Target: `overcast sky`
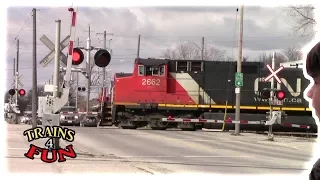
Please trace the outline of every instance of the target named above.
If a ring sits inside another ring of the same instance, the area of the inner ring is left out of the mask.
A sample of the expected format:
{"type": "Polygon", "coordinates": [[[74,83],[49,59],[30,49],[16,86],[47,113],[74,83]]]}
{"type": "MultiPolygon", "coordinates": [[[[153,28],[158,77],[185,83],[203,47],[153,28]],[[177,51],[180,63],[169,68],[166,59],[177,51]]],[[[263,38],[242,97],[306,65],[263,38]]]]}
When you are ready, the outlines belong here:
{"type": "MultiPolygon", "coordinates": [[[[88,35],[88,26],[90,23],[91,29],[92,46],[103,46],[103,35],[96,35],[96,33],[101,33],[106,30],[109,33],[113,33],[113,36],[107,36],[107,40],[112,38],[111,45],[113,52],[112,61],[108,68],[111,74],[115,72],[132,72],[132,63],[137,53],[137,49],[138,35],[141,34],[141,42],[140,57],[146,58],[151,57],[161,57],[163,51],[168,48],[174,48],[186,41],[191,41],[201,46],[201,37],[205,37],[205,43],[227,51],[228,55],[236,57],[237,51],[237,46],[239,19],[239,13],[236,12],[237,6],[233,7],[200,7],[194,8],[190,7],[172,8],[167,7],[147,8],[79,8],[77,20],[77,37],[79,37],[81,46],[85,46],[88,35]]],[[[309,41],[300,37],[293,36],[291,32],[292,19],[286,15],[283,8],[245,7],[244,14],[244,29],[243,56],[249,56],[249,60],[254,60],[260,52],[280,51],[291,46],[302,46],[309,41]]],[[[18,37],[20,41],[20,55],[19,70],[23,77],[22,82],[27,90],[32,87],[32,25],[31,8],[18,8],[16,7],[8,9],[7,44],[8,51],[6,73],[7,71],[7,90],[13,82],[13,58],[16,57],[16,43],[11,46],[16,36],[20,33],[18,37]],[[20,31],[28,17],[29,18],[24,28],[20,31]]],[[[54,43],[55,33],[55,20],[61,19],[62,33],[61,41],[69,34],[70,24],[70,14],[66,8],[56,8],[40,7],[37,13],[37,61],[39,62],[51,51],[40,41],[40,37],[44,34],[54,43]]],[[[38,64],[38,84],[44,84],[53,75],[53,61],[47,67],[43,68],[38,64]]],[[[81,84],[85,85],[86,81],[82,78],[81,84]]]]}

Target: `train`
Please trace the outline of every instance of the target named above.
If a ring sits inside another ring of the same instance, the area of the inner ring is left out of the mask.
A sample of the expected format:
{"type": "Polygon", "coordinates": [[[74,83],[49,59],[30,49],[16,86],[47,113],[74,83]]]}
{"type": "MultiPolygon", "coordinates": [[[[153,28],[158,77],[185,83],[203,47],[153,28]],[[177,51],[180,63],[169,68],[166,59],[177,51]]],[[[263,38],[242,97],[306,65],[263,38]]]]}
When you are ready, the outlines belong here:
{"type": "MultiPolygon", "coordinates": [[[[210,123],[201,120],[207,119],[218,120],[235,119],[236,100],[235,87],[235,74],[237,71],[237,62],[229,61],[178,60],[146,58],[137,58],[134,62],[133,73],[115,73],[113,81],[113,85],[110,91],[109,101],[104,103],[101,114],[102,120],[101,125],[109,126],[114,125],[126,129],[134,129],[147,126],[155,130],[165,130],[169,128],[178,128],[184,130],[196,130],[201,128],[230,130],[234,128],[234,123],[210,123]],[[185,119],[179,122],[169,121],[176,118],[185,119]]],[[[274,107],[274,110],[279,110],[283,111],[287,114],[287,118],[282,120],[282,124],[295,124],[305,126],[309,128],[294,128],[282,125],[274,125],[273,131],[300,131],[317,132],[317,125],[312,117],[312,112],[309,108],[309,103],[303,98],[303,92],[310,83],[304,76],[301,68],[285,68],[276,75],[282,80],[282,84],[275,82],[275,88],[285,91],[286,96],[283,101],[283,105],[274,107]]],[[[259,92],[265,88],[270,88],[270,82],[264,82],[264,78],[271,74],[263,62],[242,62],[241,71],[243,74],[243,86],[241,87],[240,102],[240,120],[248,123],[241,124],[241,130],[248,130],[263,131],[269,128],[262,123],[251,123],[249,122],[265,121],[270,108],[269,101],[262,99],[258,96],[259,92]]]]}

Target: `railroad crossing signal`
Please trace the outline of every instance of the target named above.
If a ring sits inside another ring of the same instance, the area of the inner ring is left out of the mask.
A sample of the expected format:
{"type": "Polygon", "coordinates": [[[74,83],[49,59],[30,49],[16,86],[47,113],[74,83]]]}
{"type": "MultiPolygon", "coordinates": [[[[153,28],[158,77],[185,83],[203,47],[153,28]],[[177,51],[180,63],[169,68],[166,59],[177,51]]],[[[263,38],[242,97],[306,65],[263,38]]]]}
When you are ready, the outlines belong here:
{"type": "Polygon", "coordinates": [[[270,92],[271,94],[270,90],[266,89],[263,90],[259,92],[259,96],[263,99],[269,99],[270,97],[270,92]]]}
{"type": "MultiPolygon", "coordinates": [[[[274,95],[277,100],[281,101],[285,99],[286,95],[286,93],[282,90],[276,90],[275,92],[274,90],[274,95]]],[[[263,89],[263,90],[259,92],[259,96],[263,99],[269,99],[270,97],[270,92],[272,92],[268,89],[263,89]]]]}
{"type": "Polygon", "coordinates": [[[84,55],[82,51],[78,48],[74,48],[73,50],[72,59],[72,65],[78,65],[82,63],[84,59],[84,55]]]}
{"type": "Polygon", "coordinates": [[[104,67],[108,66],[109,62],[110,64],[111,57],[110,53],[106,50],[105,49],[101,49],[99,50],[98,50],[94,56],[95,64],[99,67],[104,67]]]}
{"type": "MultiPolygon", "coordinates": [[[[95,65],[96,65],[99,67],[104,67],[108,66],[111,60],[111,56],[109,52],[106,49],[96,48],[91,47],[91,50],[96,49],[98,49],[94,56],[95,65]]],[[[82,63],[84,58],[83,51],[82,53],[81,49],[89,50],[87,49],[82,47],[78,47],[73,49],[72,64],[74,65],[78,65],[82,63]]]]}
{"type": "MultiPolygon", "coordinates": [[[[25,96],[26,92],[24,89],[20,89],[19,88],[18,93],[21,97],[24,96],[25,96]]],[[[8,93],[10,93],[8,94],[12,96],[15,95],[16,91],[16,90],[17,89],[10,89],[8,93]]]]}
{"type": "MultiPolygon", "coordinates": [[[[21,87],[23,87],[23,84],[21,82],[23,75],[20,75],[18,79],[18,85],[21,87]]],[[[11,86],[14,86],[15,84],[15,78],[14,81],[11,86]]]]}
{"type": "Polygon", "coordinates": [[[9,95],[13,96],[13,94],[14,96],[16,92],[15,89],[10,89],[9,91],[9,95]]]}
{"type": "Polygon", "coordinates": [[[83,92],[87,89],[84,87],[78,87],[78,91],[83,92]]]}
{"type": "Polygon", "coordinates": [[[279,68],[275,71],[271,68],[269,64],[267,64],[267,67],[271,73],[271,74],[263,80],[266,82],[273,77],[276,79],[279,84],[280,84],[282,83],[280,79],[277,75],[277,73],[278,73],[285,68],[283,66],[279,66],[281,67],[279,68]]]}
{"type": "Polygon", "coordinates": [[[235,86],[241,86],[242,88],[243,84],[243,73],[238,73],[238,71],[235,75],[235,86]]]}
{"type": "Polygon", "coordinates": [[[285,92],[283,90],[279,90],[275,92],[275,95],[277,99],[281,101],[285,99],[285,92]]]}
{"type": "Polygon", "coordinates": [[[20,89],[18,92],[20,96],[24,96],[26,93],[27,92],[23,89],[20,89]]]}
{"type": "MultiPolygon", "coordinates": [[[[45,67],[54,59],[55,55],[55,46],[44,34],[40,39],[51,51],[45,58],[40,61],[40,65],[43,67],[45,67]]],[[[67,57],[62,51],[63,49],[69,45],[69,41],[70,35],[69,35],[60,43],[61,55],[61,59],[62,63],[66,66],[67,62],[67,57]]]]}

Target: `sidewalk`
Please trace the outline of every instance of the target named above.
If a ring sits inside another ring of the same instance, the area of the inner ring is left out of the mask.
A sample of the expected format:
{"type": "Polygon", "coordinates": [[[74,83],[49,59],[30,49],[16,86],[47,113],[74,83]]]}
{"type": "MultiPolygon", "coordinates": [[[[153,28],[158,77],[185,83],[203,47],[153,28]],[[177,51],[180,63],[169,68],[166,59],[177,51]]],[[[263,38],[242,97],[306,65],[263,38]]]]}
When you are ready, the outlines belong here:
{"type": "MultiPolygon", "coordinates": [[[[58,172],[58,171],[54,164],[51,164],[43,163],[37,155],[34,160],[30,160],[23,155],[28,152],[31,143],[28,142],[26,137],[23,136],[23,132],[31,127],[30,125],[14,124],[8,124],[7,139],[7,152],[6,158],[8,161],[7,167],[9,172],[19,172],[23,173],[28,172],[32,173],[37,172],[50,173],[54,172],[58,172]]],[[[35,145],[43,147],[45,142],[46,142],[46,139],[41,139],[36,141],[32,142],[35,145]]]]}
{"type": "MultiPolygon", "coordinates": [[[[51,164],[42,162],[39,155],[35,155],[35,159],[33,160],[26,158],[23,154],[28,152],[31,143],[42,148],[47,140],[48,139],[40,139],[29,143],[26,137],[23,136],[23,132],[31,127],[31,125],[17,124],[8,124],[7,139],[7,150],[6,155],[8,171],[10,173],[57,173],[92,172],[115,173],[146,173],[145,168],[138,167],[136,164],[128,162],[121,162],[119,158],[115,157],[95,158],[89,154],[85,152],[81,152],[80,147],[74,146],[75,151],[77,154],[77,158],[73,159],[66,157],[68,161],[61,163],[55,162],[51,164]]],[[[61,141],[60,146],[64,146],[68,145],[61,141]]]]}
{"type": "Polygon", "coordinates": [[[281,136],[275,135],[274,137],[274,141],[271,141],[267,140],[268,136],[263,134],[247,133],[239,133],[242,135],[238,136],[234,136],[230,135],[232,131],[228,132],[224,132],[215,130],[208,130],[206,129],[203,131],[207,131],[204,133],[214,133],[215,138],[216,137],[221,137],[221,139],[231,139],[235,141],[238,141],[247,142],[266,145],[282,147],[294,149],[309,152],[312,154],[315,147],[317,143],[317,139],[315,138],[308,138],[289,136],[281,136]]]}

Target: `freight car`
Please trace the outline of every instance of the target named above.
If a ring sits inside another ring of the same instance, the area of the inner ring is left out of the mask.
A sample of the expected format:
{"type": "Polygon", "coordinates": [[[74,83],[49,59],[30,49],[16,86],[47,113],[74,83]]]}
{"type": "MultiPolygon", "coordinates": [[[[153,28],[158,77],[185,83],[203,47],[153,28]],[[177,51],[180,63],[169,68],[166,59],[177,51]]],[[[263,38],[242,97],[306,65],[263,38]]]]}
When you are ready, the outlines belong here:
{"type": "MultiPolygon", "coordinates": [[[[105,125],[115,125],[119,127],[133,129],[145,126],[147,125],[153,129],[179,128],[183,130],[195,130],[202,127],[209,128],[221,128],[222,124],[215,124],[199,122],[177,122],[163,121],[162,118],[175,117],[190,119],[224,119],[225,115],[229,118],[234,118],[235,108],[235,82],[236,62],[214,61],[188,60],[148,59],[135,59],[133,73],[116,73],[114,77],[114,85],[111,92],[111,104],[106,102],[102,116],[105,125]]],[[[308,102],[303,99],[303,92],[309,82],[304,77],[302,69],[294,68],[286,68],[278,74],[283,83],[275,85],[277,89],[285,90],[286,94],[283,105],[273,109],[285,111],[288,117],[283,123],[291,123],[311,126],[311,131],[316,131],[316,125],[311,115],[311,111],[308,107],[308,102]]],[[[257,94],[264,88],[270,87],[270,83],[263,81],[263,78],[269,75],[269,70],[260,62],[242,62],[242,68],[244,84],[241,90],[241,115],[239,119],[249,121],[258,121],[266,119],[266,114],[269,110],[269,101],[260,98],[257,94]]],[[[253,125],[241,126],[242,130],[262,129],[267,128],[263,125],[253,125]]],[[[233,128],[233,124],[229,124],[226,129],[233,128]]],[[[277,130],[278,126],[273,129],[277,130]]]]}

